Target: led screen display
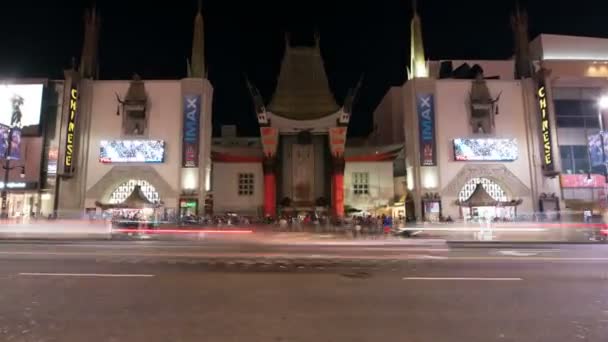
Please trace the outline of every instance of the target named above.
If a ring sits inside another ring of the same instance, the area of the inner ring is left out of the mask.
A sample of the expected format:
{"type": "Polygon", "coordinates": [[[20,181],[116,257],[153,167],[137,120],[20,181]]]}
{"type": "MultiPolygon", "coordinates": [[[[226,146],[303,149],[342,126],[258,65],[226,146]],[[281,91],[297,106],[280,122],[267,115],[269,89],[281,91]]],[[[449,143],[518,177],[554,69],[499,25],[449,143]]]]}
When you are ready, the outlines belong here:
{"type": "Polygon", "coordinates": [[[0,86],[0,124],[7,126],[16,126],[21,127],[25,135],[28,132],[38,132],[39,128],[43,94],[43,84],[6,84],[0,86]]]}
{"type": "Polygon", "coordinates": [[[105,163],[160,163],[164,162],[165,148],[165,144],[163,140],[103,140],[100,144],[100,162],[105,163]]]}
{"type": "Polygon", "coordinates": [[[482,138],[478,139],[457,138],[459,139],[454,139],[454,158],[458,161],[515,161],[518,157],[517,139],[482,138]]]}

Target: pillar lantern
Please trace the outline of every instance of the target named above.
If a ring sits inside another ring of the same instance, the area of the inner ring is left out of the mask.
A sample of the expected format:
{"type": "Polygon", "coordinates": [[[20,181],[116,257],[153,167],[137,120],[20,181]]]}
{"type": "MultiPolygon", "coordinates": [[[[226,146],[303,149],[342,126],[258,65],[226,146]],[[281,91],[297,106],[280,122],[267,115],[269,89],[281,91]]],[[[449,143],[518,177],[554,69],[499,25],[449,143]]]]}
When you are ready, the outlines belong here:
{"type": "Polygon", "coordinates": [[[276,157],[264,157],[263,163],[264,185],[264,217],[269,217],[274,218],[276,215],[276,157]]]}
{"type": "Polygon", "coordinates": [[[345,163],[344,154],[346,139],[347,127],[343,126],[338,126],[329,128],[329,144],[332,157],[332,164],[331,187],[332,191],[331,208],[334,216],[339,219],[344,217],[344,177],[345,163]]]}
{"type": "Polygon", "coordinates": [[[271,127],[261,127],[261,137],[264,154],[263,164],[264,182],[264,217],[276,218],[276,155],[279,139],[278,129],[271,127]]]}

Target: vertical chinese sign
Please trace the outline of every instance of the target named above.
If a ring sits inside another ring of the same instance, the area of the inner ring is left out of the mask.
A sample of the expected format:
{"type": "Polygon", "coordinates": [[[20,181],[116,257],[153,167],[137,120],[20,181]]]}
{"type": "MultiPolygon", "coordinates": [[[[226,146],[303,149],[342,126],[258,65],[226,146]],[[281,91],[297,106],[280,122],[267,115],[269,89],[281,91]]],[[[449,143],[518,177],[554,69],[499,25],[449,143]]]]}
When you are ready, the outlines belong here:
{"type": "Polygon", "coordinates": [[[74,173],[75,155],[75,144],[76,122],[78,114],[78,91],[77,84],[73,83],[70,89],[69,100],[69,111],[67,120],[65,145],[64,162],[64,166],[63,175],[70,175],[74,173]]]}
{"type": "Polygon", "coordinates": [[[547,98],[546,86],[543,79],[538,82],[537,97],[539,105],[540,115],[541,142],[542,150],[542,165],[544,173],[551,173],[555,172],[554,153],[551,134],[551,127],[549,117],[548,99],[547,98]]]}

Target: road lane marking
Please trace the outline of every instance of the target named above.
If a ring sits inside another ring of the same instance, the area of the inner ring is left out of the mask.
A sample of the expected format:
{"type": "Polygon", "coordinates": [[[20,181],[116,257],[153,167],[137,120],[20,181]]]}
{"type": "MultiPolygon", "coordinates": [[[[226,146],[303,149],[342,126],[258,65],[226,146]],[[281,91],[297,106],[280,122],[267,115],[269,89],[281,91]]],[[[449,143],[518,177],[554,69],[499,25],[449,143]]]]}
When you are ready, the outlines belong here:
{"type": "Polygon", "coordinates": [[[428,280],[451,281],[522,281],[522,278],[503,278],[481,277],[404,277],[403,280],[428,280]]]}
{"type": "Polygon", "coordinates": [[[537,252],[532,252],[512,250],[502,250],[504,251],[499,251],[499,254],[510,256],[518,256],[525,257],[534,256],[538,254],[537,252]]]}
{"type": "Polygon", "coordinates": [[[444,260],[449,258],[447,257],[442,256],[426,255],[421,255],[415,254],[413,255],[409,255],[409,257],[411,257],[415,259],[421,259],[438,260],[444,260]]]}
{"type": "Polygon", "coordinates": [[[32,273],[24,272],[18,274],[21,276],[49,276],[72,277],[145,277],[143,278],[155,277],[155,275],[149,274],[111,274],[89,273],[32,273]]]}

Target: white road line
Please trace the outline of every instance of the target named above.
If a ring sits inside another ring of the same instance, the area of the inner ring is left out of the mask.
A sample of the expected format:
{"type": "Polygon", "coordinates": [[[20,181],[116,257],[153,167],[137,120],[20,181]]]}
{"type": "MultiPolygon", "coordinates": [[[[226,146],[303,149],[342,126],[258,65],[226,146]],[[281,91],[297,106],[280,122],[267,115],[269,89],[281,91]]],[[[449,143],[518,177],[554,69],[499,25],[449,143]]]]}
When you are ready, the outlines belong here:
{"type": "Polygon", "coordinates": [[[49,276],[72,277],[146,277],[146,278],[150,277],[154,277],[156,275],[148,274],[109,274],[87,273],[29,273],[25,272],[23,273],[19,273],[20,276],[49,276]]]}
{"type": "Polygon", "coordinates": [[[403,280],[428,280],[451,281],[520,281],[524,279],[520,278],[501,278],[471,277],[404,277],[403,280]]]}
{"type": "Polygon", "coordinates": [[[413,254],[415,255],[410,255],[408,256],[417,259],[422,259],[439,260],[444,260],[449,258],[447,257],[441,256],[427,255],[423,255],[413,254]]]}

